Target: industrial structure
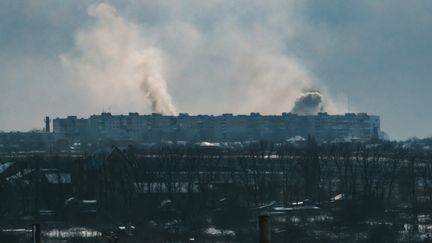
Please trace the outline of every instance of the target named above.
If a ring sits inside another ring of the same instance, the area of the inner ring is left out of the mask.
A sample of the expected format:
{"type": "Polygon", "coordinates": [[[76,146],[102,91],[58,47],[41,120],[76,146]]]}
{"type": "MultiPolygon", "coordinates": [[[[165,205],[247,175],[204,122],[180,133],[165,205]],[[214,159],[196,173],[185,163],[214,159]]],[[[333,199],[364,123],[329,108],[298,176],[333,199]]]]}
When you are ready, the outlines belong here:
{"type": "Polygon", "coordinates": [[[181,113],[177,116],[167,116],[155,113],[146,115],[141,115],[137,113],[130,113],[126,115],[115,115],[105,112],[99,115],[93,115],[89,118],[79,118],[71,115],[66,118],[57,118],[53,120],[53,132],[56,137],[63,137],[69,139],[81,141],[109,140],[124,141],[157,142],[165,141],[204,142],[238,142],[264,140],[275,141],[283,141],[294,138],[306,138],[313,135],[318,142],[333,142],[356,141],[363,142],[380,138],[380,117],[364,113],[349,113],[342,115],[330,115],[326,113],[319,113],[315,115],[299,115],[291,113],[283,113],[279,115],[262,115],[258,113],[252,113],[248,115],[235,115],[231,114],[213,115],[190,115],[186,113],[181,113]]]}

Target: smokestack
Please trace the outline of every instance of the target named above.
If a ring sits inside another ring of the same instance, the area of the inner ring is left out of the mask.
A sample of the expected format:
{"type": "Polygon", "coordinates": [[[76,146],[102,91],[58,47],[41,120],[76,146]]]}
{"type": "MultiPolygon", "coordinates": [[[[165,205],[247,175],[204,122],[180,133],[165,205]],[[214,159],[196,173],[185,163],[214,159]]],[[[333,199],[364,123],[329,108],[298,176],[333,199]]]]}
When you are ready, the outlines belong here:
{"type": "Polygon", "coordinates": [[[50,133],[50,120],[49,116],[46,116],[44,122],[45,120],[45,132],[50,133]]]}

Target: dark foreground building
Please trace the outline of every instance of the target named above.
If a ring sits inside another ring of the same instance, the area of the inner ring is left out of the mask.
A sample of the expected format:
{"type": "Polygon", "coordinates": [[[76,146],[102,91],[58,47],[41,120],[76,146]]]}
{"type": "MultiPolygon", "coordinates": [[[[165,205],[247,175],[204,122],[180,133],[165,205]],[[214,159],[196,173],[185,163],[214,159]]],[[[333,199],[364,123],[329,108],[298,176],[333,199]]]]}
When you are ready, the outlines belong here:
{"type": "Polygon", "coordinates": [[[310,135],[315,137],[318,142],[367,141],[380,138],[380,117],[363,113],[348,113],[344,115],[330,115],[326,113],[320,113],[316,115],[298,115],[290,113],[284,113],[280,115],[262,115],[258,113],[252,113],[248,115],[241,115],[225,114],[217,116],[209,115],[190,115],[186,113],[182,113],[177,116],[166,116],[159,114],[141,115],[137,113],[130,113],[126,115],[113,115],[109,113],[103,113],[99,115],[93,115],[89,118],[79,118],[72,116],[65,118],[57,118],[53,120],[53,131],[56,137],[63,137],[81,141],[108,140],[153,142],[168,141],[200,142],[204,141],[211,142],[237,142],[263,140],[278,141],[296,138],[301,139],[306,138],[310,135]]]}

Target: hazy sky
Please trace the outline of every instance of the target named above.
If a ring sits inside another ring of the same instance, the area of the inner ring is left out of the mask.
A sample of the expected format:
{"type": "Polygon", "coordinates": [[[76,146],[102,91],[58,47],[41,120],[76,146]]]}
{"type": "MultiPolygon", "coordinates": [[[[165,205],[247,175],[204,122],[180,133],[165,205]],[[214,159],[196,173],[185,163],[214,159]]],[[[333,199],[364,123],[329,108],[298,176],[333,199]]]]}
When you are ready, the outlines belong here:
{"type": "Polygon", "coordinates": [[[266,114],[290,111],[297,96],[308,90],[320,90],[325,96],[330,113],[346,112],[348,96],[351,111],[381,115],[382,129],[395,139],[432,136],[432,113],[429,107],[432,102],[431,66],[432,62],[432,1],[414,1],[394,0],[370,1],[282,0],[168,1],[122,0],[105,2],[82,0],[61,1],[55,0],[34,1],[1,0],[0,5],[0,130],[26,130],[42,126],[43,116],[60,117],[68,115],[88,116],[103,110],[118,114],[131,111],[150,112],[152,95],[163,95],[162,102],[171,102],[175,108],[164,106],[179,112],[220,114],[225,112],[246,113],[257,111],[266,114]],[[156,86],[142,86],[153,80],[159,80],[156,86]],[[144,75],[148,81],[140,80],[144,75]]]}

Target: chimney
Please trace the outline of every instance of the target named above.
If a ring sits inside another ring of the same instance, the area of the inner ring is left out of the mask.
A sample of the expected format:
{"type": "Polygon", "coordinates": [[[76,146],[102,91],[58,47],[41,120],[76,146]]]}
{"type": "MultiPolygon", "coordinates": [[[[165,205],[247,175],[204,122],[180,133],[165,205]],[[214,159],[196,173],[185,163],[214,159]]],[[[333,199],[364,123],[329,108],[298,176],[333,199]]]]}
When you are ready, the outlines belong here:
{"type": "Polygon", "coordinates": [[[50,133],[50,118],[47,116],[46,115],[44,122],[45,120],[45,132],[50,133]]]}

